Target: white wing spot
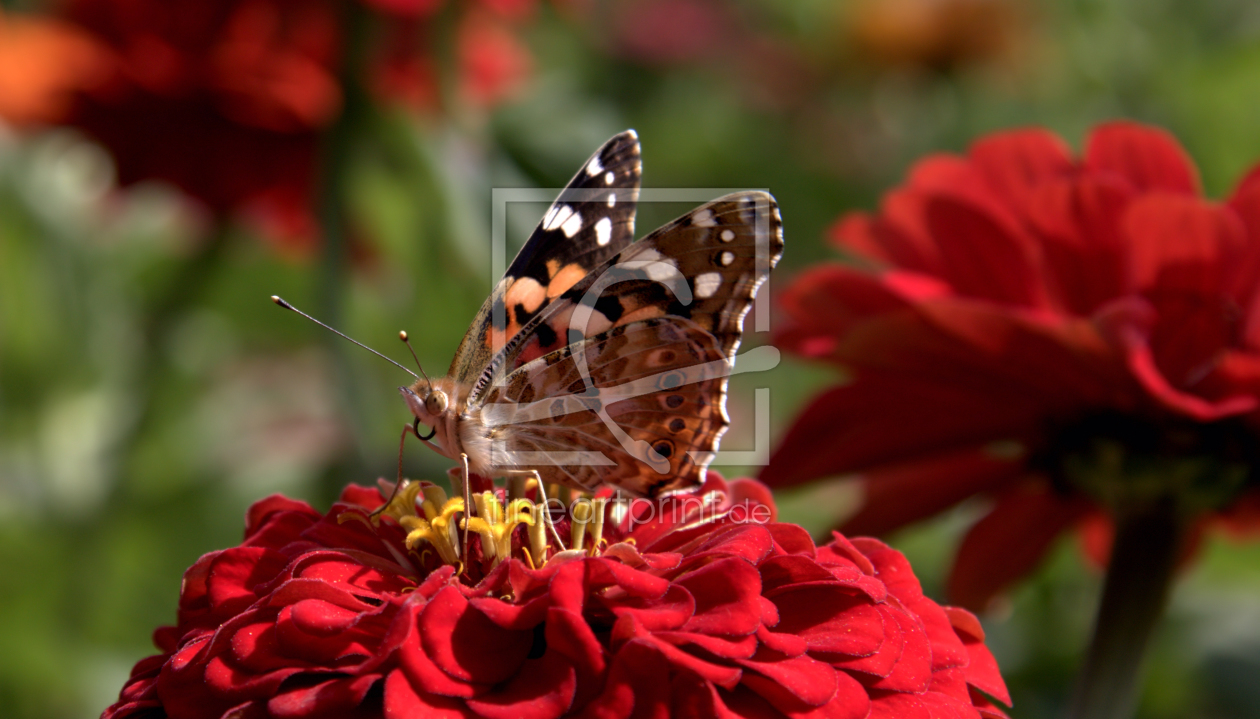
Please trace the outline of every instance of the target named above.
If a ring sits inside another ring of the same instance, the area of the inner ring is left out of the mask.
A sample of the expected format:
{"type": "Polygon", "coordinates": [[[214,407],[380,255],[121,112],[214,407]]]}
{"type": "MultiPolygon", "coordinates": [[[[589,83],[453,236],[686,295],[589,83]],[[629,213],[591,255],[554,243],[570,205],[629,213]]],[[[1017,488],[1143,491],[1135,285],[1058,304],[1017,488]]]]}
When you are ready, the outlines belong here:
{"type": "Polygon", "coordinates": [[[559,205],[551,208],[543,220],[543,229],[550,231],[555,229],[568,221],[574,214],[573,209],[567,205],[559,205]]]}
{"type": "Polygon", "coordinates": [[[734,261],[735,257],[734,253],[727,251],[723,251],[720,256],[720,264],[723,266],[728,266],[734,261]]]}
{"type": "Polygon", "coordinates": [[[692,224],[699,227],[710,227],[717,226],[710,209],[703,209],[696,212],[692,217],[692,224]]]}
{"type": "Polygon", "coordinates": [[[615,179],[615,174],[611,171],[605,172],[604,180],[606,185],[612,185],[615,179]]]}
{"type": "Polygon", "coordinates": [[[735,237],[735,231],[728,229],[724,229],[720,234],[720,238],[722,242],[731,242],[735,237]]]}
{"type": "Polygon", "coordinates": [[[703,300],[713,296],[721,285],[721,275],[716,272],[711,272],[699,275],[695,279],[695,295],[703,300]]]}
{"type": "Polygon", "coordinates": [[[571,211],[571,215],[561,223],[560,227],[566,237],[571,238],[582,228],[582,219],[581,214],[575,211],[571,211]]]}
{"type": "Polygon", "coordinates": [[[610,208],[614,207],[616,203],[616,192],[610,192],[607,201],[607,206],[610,208]]]}
{"type": "Polygon", "coordinates": [[[604,170],[604,169],[597,155],[591,159],[586,169],[588,176],[594,177],[604,170]]]}
{"type": "Polygon", "coordinates": [[[610,218],[604,217],[595,224],[596,238],[599,246],[604,246],[608,245],[611,239],[612,225],[610,218]]]}

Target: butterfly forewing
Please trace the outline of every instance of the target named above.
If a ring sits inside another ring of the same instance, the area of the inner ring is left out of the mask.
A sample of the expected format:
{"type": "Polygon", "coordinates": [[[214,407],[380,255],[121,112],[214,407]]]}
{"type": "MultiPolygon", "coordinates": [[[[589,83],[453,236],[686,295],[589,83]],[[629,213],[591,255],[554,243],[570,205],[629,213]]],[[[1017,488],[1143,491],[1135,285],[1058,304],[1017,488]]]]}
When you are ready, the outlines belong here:
{"type": "Polygon", "coordinates": [[[509,372],[543,354],[531,339],[539,334],[561,338],[561,344],[571,344],[619,325],[665,315],[688,318],[718,338],[727,357],[733,357],[742,333],[742,322],[757,290],[781,255],[783,246],[781,222],[775,199],[764,192],[741,192],[722,197],[696,209],[662,227],[596,268],[535,317],[494,359],[473,387],[471,401],[495,384],[496,374],[509,372]]]}
{"type": "MultiPolygon", "coordinates": [[[[635,213],[641,177],[640,147],[636,133],[628,130],[607,141],[581,168],[546,213],[474,319],[452,362],[448,375],[462,382],[475,380],[495,355],[568,289],[633,242],[635,213]]],[[[549,351],[563,345],[563,338],[548,337],[545,330],[530,336],[535,345],[549,351]]]]}

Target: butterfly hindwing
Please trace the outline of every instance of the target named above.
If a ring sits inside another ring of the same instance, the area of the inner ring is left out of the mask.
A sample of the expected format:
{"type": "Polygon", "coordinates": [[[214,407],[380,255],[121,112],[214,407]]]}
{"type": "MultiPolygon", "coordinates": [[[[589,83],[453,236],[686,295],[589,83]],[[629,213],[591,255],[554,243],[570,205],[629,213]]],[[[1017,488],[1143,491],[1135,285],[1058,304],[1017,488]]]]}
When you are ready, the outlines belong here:
{"type": "Polygon", "coordinates": [[[651,319],[624,324],[534,360],[512,373],[503,385],[492,390],[481,415],[484,426],[490,428],[491,454],[503,466],[527,466],[538,470],[543,480],[593,490],[606,482],[634,495],[653,495],[695,484],[700,471],[709,463],[728,422],[722,402],[728,363],[714,336],[687,320],[672,317],[651,319]]]}
{"type": "Polygon", "coordinates": [[[583,166],[555,200],[477,314],[455,355],[448,375],[463,381],[475,379],[503,346],[512,340],[529,321],[544,312],[551,303],[595,268],[603,264],[634,241],[634,221],[641,176],[640,148],[636,133],[628,130],[607,141],[583,166]]]}

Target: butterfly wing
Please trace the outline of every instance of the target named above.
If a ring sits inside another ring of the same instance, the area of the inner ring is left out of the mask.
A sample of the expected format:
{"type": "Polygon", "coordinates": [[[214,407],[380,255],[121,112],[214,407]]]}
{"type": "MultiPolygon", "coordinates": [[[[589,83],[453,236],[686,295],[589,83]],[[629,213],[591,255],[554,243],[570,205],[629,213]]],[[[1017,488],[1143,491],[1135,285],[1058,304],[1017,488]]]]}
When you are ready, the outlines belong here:
{"type": "Polygon", "coordinates": [[[583,166],[555,200],[477,314],[456,353],[448,374],[459,381],[471,381],[483,371],[494,355],[526,325],[592,269],[606,262],[633,241],[635,212],[641,177],[640,147],[637,136],[632,129],[610,139],[583,166]]]}
{"type": "Polygon", "coordinates": [[[722,403],[728,364],[714,336],[688,320],[664,316],[625,324],[527,363],[491,392],[480,416],[489,444],[490,459],[495,466],[537,469],[544,481],[592,491],[605,482],[637,495],[653,495],[694,485],[728,423],[722,403]]]}
{"type": "Polygon", "coordinates": [[[468,407],[481,410],[488,438],[499,441],[505,466],[530,466],[550,480],[586,488],[606,481],[633,492],[652,494],[699,482],[729,421],[725,413],[726,378],[741,338],[743,320],[758,289],[783,252],[781,221],[774,199],[766,193],[746,192],[720,198],[686,214],[621,252],[562,294],[513,338],[472,387],[468,407]],[[548,459],[524,452],[558,452],[571,446],[603,453],[604,464],[520,464],[520,458],[548,459]],[[542,325],[567,346],[538,356],[536,338],[542,325]],[[549,400],[547,416],[520,414],[522,402],[536,412],[549,400]],[[555,420],[553,411],[566,408],[562,420],[555,420]]]}

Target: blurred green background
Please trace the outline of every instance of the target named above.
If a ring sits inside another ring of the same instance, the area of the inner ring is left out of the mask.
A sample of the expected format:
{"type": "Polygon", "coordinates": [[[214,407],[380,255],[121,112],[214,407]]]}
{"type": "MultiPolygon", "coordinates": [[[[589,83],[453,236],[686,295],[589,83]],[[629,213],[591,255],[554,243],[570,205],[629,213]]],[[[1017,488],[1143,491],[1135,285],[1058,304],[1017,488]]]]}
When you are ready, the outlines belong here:
{"type": "MultiPolygon", "coordinates": [[[[406,328],[429,372],[442,371],[489,287],[490,192],[495,187],[559,187],[604,139],[628,127],[641,135],[645,187],[768,188],[781,202],[788,248],[770,290],[810,263],[829,256],[824,231],[844,210],[871,208],[923,153],[962,150],[984,132],[1032,124],[1047,125],[1075,144],[1098,121],[1124,116],[1168,127],[1197,159],[1208,194],[1220,197],[1260,156],[1260,6],[1248,0],[952,0],[790,1],[539,2],[511,27],[531,60],[513,91],[482,105],[451,99],[443,67],[462,50],[441,42],[462,10],[451,8],[423,27],[445,100],[420,110],[347,91],[347,103],[367,103],[354,122],[333,123],[319,134],[322,164],[317,217],[328,223],[331,196],[351,230],[349,243],[279,244],[241,213],[210,213],[167,184],[143,181],[120,189],[109,153],[66,123],[0,120],[0,717],[92,717],[114,700],[133,662],[152,652],[150,631],[174,620],[181,573],[202,553],[239,542],[245,507],[267,493],[282,492],[326,509],[342,485],[394,475],[399,430],[410,417],[396,394],[402,373],[267,302],[277,293],[402,362],[396,331],[406,328]]],[[[1141,717],[1260,717],[1260,548],[1216,540],[1180,581],[1151,659],[1141,717]]],[[[1039,574],[983,619],[1021,717],[1059,717],[1088,633],[1100,581],[1069,539],[1039,574]]],[[[731,392],[734,427],[723,448],[752,449],[753,388],[770,386],[774,437],[831,374],[788,359],[770,374],[744,375],[731,392]]],[[[927,591],[937,599],[957,537],[977,508],[968,507],[889,539],[910,557],[927,591]]],[[[18,79],[40,72],[41,55],[23,55],[14,23],[55,9],[38,3],[10,3],[0,25],[0,115],[18,79]]],[[[782,494],[782,518],[826,530],[821,504],[853,501],[835,489],[782,494]]],[[[448,463],[415,445],[407,445],[407,475],[440,479],[448,463]]],[[[510,214],[509,244],[517,248],[542,212],[542,207],[510,214]]],[[[687,207],[650,205],[640,211],[640,236],[687,207]]]]}

